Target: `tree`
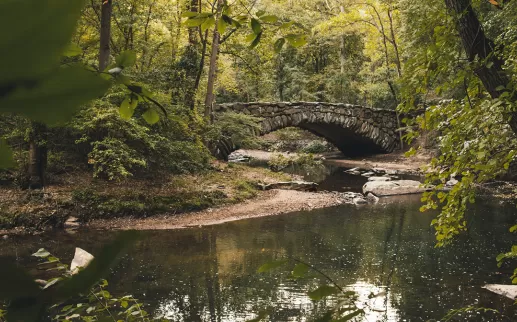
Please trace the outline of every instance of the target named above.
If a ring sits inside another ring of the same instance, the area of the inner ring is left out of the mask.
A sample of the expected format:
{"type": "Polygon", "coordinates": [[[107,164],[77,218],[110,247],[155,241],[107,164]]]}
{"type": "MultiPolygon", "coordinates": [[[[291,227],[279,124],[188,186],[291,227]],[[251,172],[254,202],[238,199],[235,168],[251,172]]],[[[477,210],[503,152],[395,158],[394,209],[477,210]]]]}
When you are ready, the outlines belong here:
{"type": "Polygon", "coordinates": [[[105,70],[109,63],[110,53],[111,26],[112,8],[112,0],[100,0],[101,2],[100,32],[99,60],[99,70],[101,71],[105,70]]]}
{"type": "MultiPolygon", "coordinates": [[[[496,51],[496,47],[493,41],[486,36],[484,31],[472,6],[471,0],[445,0],[446,5],[449,10],[455,14],[457,29],[461,39],[465,51],[470,62],[476,64],[474,71],[481,81],[485,88],[492,98],[499,98],[503,92],[507,92],[510,81],[509,77],[503,69],[504,63],[496,51]]],[[[517,133],[517,112],[512,112],[509,120],[509,124],[515,133],[517,133]]]]}

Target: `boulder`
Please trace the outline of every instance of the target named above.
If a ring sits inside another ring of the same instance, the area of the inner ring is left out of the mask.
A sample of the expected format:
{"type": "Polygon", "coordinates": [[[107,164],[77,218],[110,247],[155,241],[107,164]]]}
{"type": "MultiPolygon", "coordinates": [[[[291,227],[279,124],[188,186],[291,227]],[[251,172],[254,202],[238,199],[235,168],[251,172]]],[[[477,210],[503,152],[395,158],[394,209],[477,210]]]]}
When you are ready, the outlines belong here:
{"type": "Polygon", "coordinates": [[[366,194],[371,193],[378,197],[383,196],[403,195],[408,194],[417,194],[429,190],[424,187],[422,187],[420,182],[412,180],[395,180],[393,181],[370,181],[366,183],[363,187],[363,192],[366,196],[366,194]]]}
{"type": "Polygon", "coordinates": [[[84,250],[80,248],[76,247],[75,252],[75,254],[70,266],[70,271],[72,275],[78,273],[79,269],[79,268],[83,268],[87,266],[94,258],[94,256],[84,250]]]}
{"type": "Polygon", "coordinates": [[[262,190],[268,190],[277,189],[286,190],[309,191],[316,191],[317,189],[318,184],[314,183],[315,182],[295,181],[290,181],[288,182],[280,182],[263,185],[262,186],[262,190]]]}
{"type": "Polygon", "coordinates": [[[391,178],[389,177],[379,177],[375,176],[374,177],[370,177],[369,176],[368,181],[391,181],[391,178]]]}
{"type": "Polygon", "coordinates": [[[373,194],[372,193],[368,193],[366,197],[367,201],[373,203],[377,203],[379,200],[379,198],[373,194]]]}
{"type": "Polygon", "coordinates": [[[513,300],[517,299],[517,285],[512,285],[492,284],[488,284],[482,287],[482,288],[486,289],[497,294],[507,297],[513,300]]]}
{"type": "Polygon", "coordinates": [[[368,177],[374,176],[375,174],[376,173],[369,171],[371,172],[362,173],[361,176],[368,177]]]}

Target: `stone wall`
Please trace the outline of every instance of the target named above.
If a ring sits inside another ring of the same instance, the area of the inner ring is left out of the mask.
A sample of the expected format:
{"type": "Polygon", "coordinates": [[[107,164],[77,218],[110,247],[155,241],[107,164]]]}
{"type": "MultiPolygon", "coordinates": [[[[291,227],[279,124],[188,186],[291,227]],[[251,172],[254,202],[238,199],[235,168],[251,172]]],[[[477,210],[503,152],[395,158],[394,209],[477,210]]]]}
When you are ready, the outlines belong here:
{"type": "Polygon", "coordinates": [[[391,152],[397,147],[399,142],[397,134],[397,116],[395,111],[369,108],[356,105],[337,103],[303,102],[254,102],[250,103],[239,103],[219,104],[214,107],[214,113],[229,111],[251,115],[263,118],[261,135],[286,127],[293,126],[305,129],[325,138],[338,147],[345,155],[360,154],[355,152],[391,152]]]}

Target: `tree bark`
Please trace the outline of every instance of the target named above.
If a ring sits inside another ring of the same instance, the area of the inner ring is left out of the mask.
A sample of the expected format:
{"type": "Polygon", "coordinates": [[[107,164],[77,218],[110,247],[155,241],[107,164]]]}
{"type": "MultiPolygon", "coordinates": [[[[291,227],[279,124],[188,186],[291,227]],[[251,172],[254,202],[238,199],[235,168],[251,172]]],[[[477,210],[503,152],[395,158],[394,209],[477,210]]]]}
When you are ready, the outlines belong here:
{"type": "Polygon", "coordinates": [[[400,78],[402,75],[402,70],[401,63],[398,46],[396,38],[393,24],[393,20],[391,8],[388,9],[388,14],[390,26],[390,31],[392,40],[392,44],[394,49],[396,58],[396,62],[398,77],[400,78]]]}
{"type": "MultiPolygon", "coordinates": [[[[210,119],[212,114],[212,109],[215,97],[214,92],[215,81],[217,70],[217,61],[219,50],[220,35],[216,27],[214,27],[212,46],[210,60],[207,89],[205,100],[205,117],[210,119]]],[[[219,13],[222,9],[223,4],[223,0],[218,0],[217,3],[216,15],[216,19],[215,26],[218,26],[219,13]]]]}
{"type": "Polygon", "coordinates": [[[28,169],[29,181],[29,189],[42,189],[45,185],[45,175],[47,164],[47,147],[46,143],[47,129],[45,125],[41,123],[33,122],[31,132],[29,138],[29,165],[28,169]]]}
{"type": "MultiPolygon", "coordinates": [[[[487,38],[475,12],[472,7],[471,0],[445,0],[446,7],[453,12],[456,18],[457,29],[468,58],[470,62],[476,62],[476,58],[480,61],[474,70],[474,72],[481,81],[485,88],[492,98],[497,98],[507,89],[503,89],[509,84],[510,79],[503,69],[504,61],[497,56],[495,52],[495,44],[491,39],[487,38]]],[[[514,132],[517,133],[517,112],[510,112],[510,117],[509,124],[514,132]]]]}
{"type": "Polygon", "coordinates": [[[112,10],[112,0],[101,0],[101,14],[100,37],[99,60],[99,70],[102,71],[109,65],[110,51],[111,22],[112,10]]]}

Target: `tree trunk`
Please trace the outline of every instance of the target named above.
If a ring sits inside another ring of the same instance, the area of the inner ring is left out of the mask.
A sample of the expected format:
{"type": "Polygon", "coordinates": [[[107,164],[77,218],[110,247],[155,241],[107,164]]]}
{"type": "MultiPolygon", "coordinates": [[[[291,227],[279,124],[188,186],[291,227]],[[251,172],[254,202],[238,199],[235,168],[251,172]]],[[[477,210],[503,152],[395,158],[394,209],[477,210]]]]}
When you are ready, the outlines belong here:
{"type": "MultiPolygon", "coordinates": [[[[192,67],[185,70],[186,76],[186,83],[187,81],[185,92],[185,105],[192,110],[196,107],[195,100],[199,82],[198,76],[200,80],[200,71],[203,67],[204,57],[204,53],[202,53],[201,58],[201,62],[198,66],[197,61],[198,56],[199,58],[199,39],[198,34],[200,31],[200,28],[188,28],[188,48],[186,48],[186,53],[189,57],[189,62],[191,59],[192,67]],[[197,66],[194,69],[193,66],[197,66]]],[[[189,11],[194,12],[201,12],[201,8],[199,4],[198,0],[190,0],[189,11]]]]}
{"type": "Polygon", "coordinates": [[[102,71],[109,65],[110,51],[111,22],[112,10],[112,0],[101,0],[102,5],[101,14],[100,38],[99,59],[99,70],[102,71]]]}
{"type": "Polygon", "coordinates": [[[29,189],[42,189],[45,185],[45,172],[47,164],[47,150],[46,141],[47,129],[45,125],[41,123],[33,122],[31,132],[29,138],[29,165],[28,169],[29,179],[29,189]]]}
{"type": "MultiPolygon", "coordinates": [[[[340,38],[340,71],[342,75],[345,73],[346,55],[346,49],[345,47],[346,43],[346,39],[345,35],[341,35],[340,38]]],[[[340,12],[342,13],[346,12],[345,11],[343,6],[340,6],[340,12]]]]}
{"type": "MultiPolygon", "coordinates": [[[[216,27],[214,27],[212,46],[209,69],[207,89],[205,101],[205,116],[207,119],[211,119],[213,105],[215,96],[214,95],[214,91],[215,81],[217,70],[217,61],[219,50],[220,35],[216,27]]],[[[217,4],[216,15],[216,21],[215,26],[218,26],[219,13],[222,9],[223,4],[223,0],[218,0],[217,4]]]]}
{"type": "Polygon", "coordinates": [[[393,20],[391,8],[389,9],[388,10],[388,14],[390,26],[390,31],[392,40],[392,44],[394,49],[396,58],[396,62],[398,77],[400,78],[402,75],[402,70],[401,63],[398,46],[396,38],[393,24],[393,20]]]}
{"type": "MultiPolygon", "coordinates": [[[[470,62],[475,62],[477,56],[481,63],[474,71],[492,98],[497,98],[507,89],[503,89],[509,84],[510,80],[508,76],[503,69],[504,62],[495,54],[495,44],[491,39],[487,38],[475,12],[472,7],[471,0],[445,0],[446,7],[455,14],[457,21],[457,29],[470,62]]],[[[509,116],[511,116],[509,123],[514,133],[517,133],[517,112],[511,112],[509,116]]]]}

